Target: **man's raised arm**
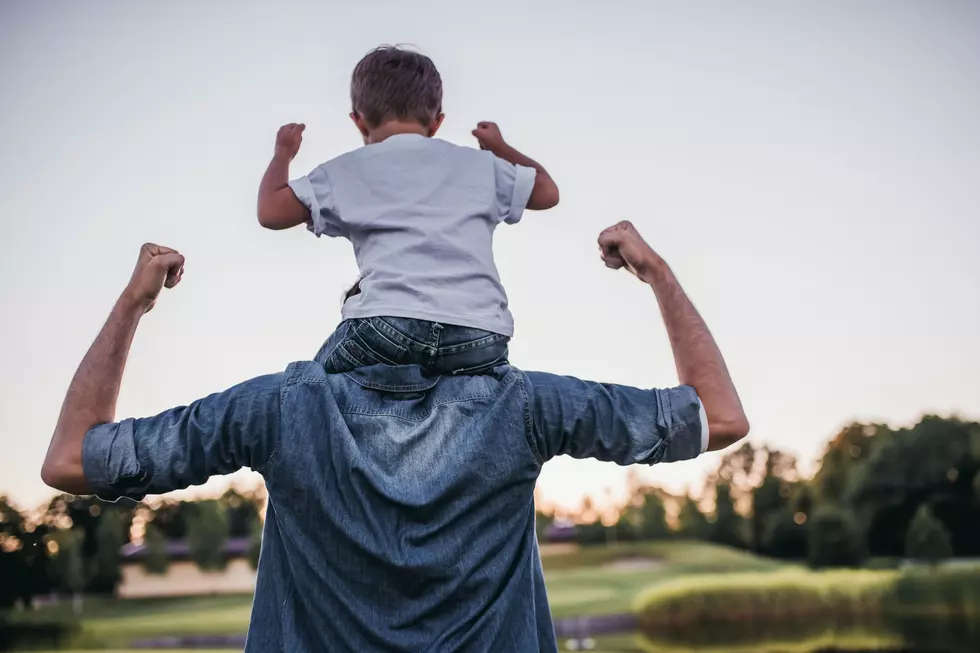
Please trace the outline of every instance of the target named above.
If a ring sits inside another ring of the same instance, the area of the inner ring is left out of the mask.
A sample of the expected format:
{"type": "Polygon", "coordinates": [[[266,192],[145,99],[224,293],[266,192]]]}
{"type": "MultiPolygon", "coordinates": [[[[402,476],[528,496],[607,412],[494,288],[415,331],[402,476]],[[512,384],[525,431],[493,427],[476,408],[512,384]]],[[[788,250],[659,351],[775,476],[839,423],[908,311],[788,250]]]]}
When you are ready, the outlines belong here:
{"type": "Polygon", "coordinates": [[[75,494],[91,493],[83,472],[82,444],[86,434],[93,427],[113,421],[122,377],[135,332],[142,316],[152,308],[162,288],[172,288],[179,282],[183,271],[184,257],[177,252],[165,247],[149,244],[142,246],[136,268],[129,283],[114,307],[107,321],[78,368],[71,382],[41,470],[42,480],[51,487],[75,494]]]}
{"type": "Polygon", "coordinates": [[[744,437],[749,432],[749,423],[719,348],[703,320],[666,263],[644,240],[630,222],[622,222],[602,232],[599,238],[600,251],[607,266],[614,269],[625,268],[652,287],[658,301],[672,348],[680,383],[694,388],[706,415],[709,435],[708,450],[722,449],[744,437]]]}
{"type": "Polygon", "coordinates": [[[176,286],[182,275],[183,257],[173,250],[153,245],[144,245],[133,276],[71,382],[40,476],[48,485],[75,494],[97,493],[104,498],[128,497],[138,499],[147,494],[161,494],[205,482],[211,475],[232,473],[245,466],[264,473],[278,441],[283,373],[261,376],[180,407],[173,408],[151,417],[114,422],[117,397],[128,353],[141,316],[153,306],[162,288],[176,286]]]}

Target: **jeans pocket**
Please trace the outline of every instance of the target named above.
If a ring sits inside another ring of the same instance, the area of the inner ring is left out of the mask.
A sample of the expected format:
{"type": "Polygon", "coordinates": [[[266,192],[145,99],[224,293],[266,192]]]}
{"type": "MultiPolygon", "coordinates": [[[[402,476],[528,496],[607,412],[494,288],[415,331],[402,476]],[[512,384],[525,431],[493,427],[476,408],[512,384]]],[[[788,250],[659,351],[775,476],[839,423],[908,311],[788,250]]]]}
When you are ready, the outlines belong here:
{"type": "Polygon", "coordinates": [[[394,366],[403,362],[408,352],[407,348],[397,343],[376,328],[371,320],[365,320],[358,323],[351,333],[350,340],[357,348],[357,352],[362,358],[372,360],[371,364],[381,363],[394,366]]]}

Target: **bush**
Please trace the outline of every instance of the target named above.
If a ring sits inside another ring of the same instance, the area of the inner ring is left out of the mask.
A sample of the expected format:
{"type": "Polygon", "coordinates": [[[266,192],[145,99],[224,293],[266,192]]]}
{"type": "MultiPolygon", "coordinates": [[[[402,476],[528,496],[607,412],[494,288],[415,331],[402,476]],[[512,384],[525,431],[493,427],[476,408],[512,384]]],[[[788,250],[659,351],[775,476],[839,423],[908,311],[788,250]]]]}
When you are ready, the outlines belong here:
{"type": "Polygon", "coordinates": [[[747,622],[752,620],[779,621],[807,620],[819,615],[868,615],[880,611],[885,596],[900,573],[847,570],[811,572],[799,568],[766,574],[740,573],[710,577],[682,578],[656,586],[640,594],[635,605],[642,631],[653,633],[666,625],[729,622],[747,622]]]}
{"type": "Polygon", "coordinates": [[[922,504],[917,511],[908,528],[906,536],[905,553],[908,558],[935,564],[942,560],[950,558],[953,554],[949,533],[944,524],[935,517],[927,504],[922,504]]]}
{"type": "Polygon", "coordinates": [[[864,558],[864,551],[859,534],[850,513],[834,506],[826,506],[817,510],[808,522],[808,562],[812,568],[841,567],[859,567],[864,558]]]}

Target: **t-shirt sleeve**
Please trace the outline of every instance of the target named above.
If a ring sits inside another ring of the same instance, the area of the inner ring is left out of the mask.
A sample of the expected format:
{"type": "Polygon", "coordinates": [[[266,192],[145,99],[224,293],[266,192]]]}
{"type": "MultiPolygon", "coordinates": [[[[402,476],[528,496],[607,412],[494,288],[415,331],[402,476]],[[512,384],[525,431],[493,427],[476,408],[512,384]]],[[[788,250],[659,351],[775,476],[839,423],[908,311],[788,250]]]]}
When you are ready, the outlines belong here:
{"type": "Polygon", "coordinates": [[[323,165],[319,166],[306,176],[290,181],[289,185],[298,200],[304,204],[310,211],[310,218],[307,223],[308,229],[318,237],[322,235],[333,237],[348,237],[348,231],[339,214],[337,209],[333,186],[323,165]]]}
{"type": "Polygon", "coordinates": [[[512,164],[498,157],[493,156],[497,206],[498,208],[498,220],[511,224],[519,222],[530,198],[536,179],[536,170],[529,167],[512,164]]]}

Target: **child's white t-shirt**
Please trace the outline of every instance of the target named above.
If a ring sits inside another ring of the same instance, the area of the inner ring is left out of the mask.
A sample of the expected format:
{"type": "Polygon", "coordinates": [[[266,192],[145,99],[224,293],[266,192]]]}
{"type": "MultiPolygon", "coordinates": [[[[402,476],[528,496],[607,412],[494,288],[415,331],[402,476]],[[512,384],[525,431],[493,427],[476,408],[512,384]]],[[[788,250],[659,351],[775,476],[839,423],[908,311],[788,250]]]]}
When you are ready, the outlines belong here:
{"type": "Polygon", "coordinates": [[[530,197],[537,172],[531,168],[513,165],[487,152],[413,134],[401,134],[348,153],[320,165],[307,176],[289,182],[297,198],[311,210],[310,230],[316,235],[343,236],[352,242],[361,276],[361,293],[350,298],[343,306],[344,319],[384,316],[403,317],[481,329],[512,337],[514,324],[492,254],[493,231],[500,222],[518,223],[530,197]]]}

